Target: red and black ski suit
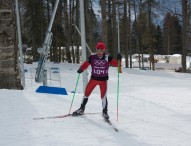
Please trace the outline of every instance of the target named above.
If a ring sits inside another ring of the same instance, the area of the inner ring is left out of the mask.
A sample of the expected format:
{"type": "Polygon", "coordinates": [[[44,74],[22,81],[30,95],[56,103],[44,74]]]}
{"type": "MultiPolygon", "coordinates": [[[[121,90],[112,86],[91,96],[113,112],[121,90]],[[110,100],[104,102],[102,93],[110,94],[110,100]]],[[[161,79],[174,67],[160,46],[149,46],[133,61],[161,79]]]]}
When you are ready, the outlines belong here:
{"type": "Polygon", "coordinates": [[[102,102],[102,104],[103,108],[107,108],[107,94],[106,96],[107,90],[107,81],[109,78],[108,74],[108,70],[110,65],[116,67],[118,66],[118,62],[117,59],[113,59],[113,57],[109,55],[105,55],[105,54],[100,58],[95,54],[94,54],[90,56],[87,61],[84,62],[80,67],[83,71],[88,68],[89,65],[91,65],[92,69],[91,73],[91,77],[86,87],[84,97],[83,99],[88,98],[92,92],[94,88],[98,85],[100,86],[100,91],[102,102]]]}

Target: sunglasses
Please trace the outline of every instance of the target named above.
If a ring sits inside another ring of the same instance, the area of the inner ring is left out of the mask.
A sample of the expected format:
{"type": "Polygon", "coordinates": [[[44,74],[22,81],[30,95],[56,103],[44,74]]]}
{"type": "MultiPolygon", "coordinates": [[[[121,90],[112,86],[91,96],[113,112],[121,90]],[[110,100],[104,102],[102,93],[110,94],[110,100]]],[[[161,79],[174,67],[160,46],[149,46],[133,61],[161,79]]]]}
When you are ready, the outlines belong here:
{"type": "Polygon", "coordinates": [[[100,49],[96,49],[97,54],[98,53],[102,53],[106,51],[101,49],[100,49]]]}

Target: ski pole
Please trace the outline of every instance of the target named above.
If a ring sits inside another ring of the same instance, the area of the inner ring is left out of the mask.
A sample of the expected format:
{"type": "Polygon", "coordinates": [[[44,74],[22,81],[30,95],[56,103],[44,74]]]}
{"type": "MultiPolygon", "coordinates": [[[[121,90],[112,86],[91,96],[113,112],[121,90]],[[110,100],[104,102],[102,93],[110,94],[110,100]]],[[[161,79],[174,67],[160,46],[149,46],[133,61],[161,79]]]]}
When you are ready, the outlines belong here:
{"type": "Polygon", "coordinates": [[[78,76],[75,88],[72,100],[70,108],[69,113],[70,114],[73,103],[76,92],[77,86],[78,86],[78,82],[80,77],[80,73],[79,72],[78,76]]]}
{"type": "MultiPolygon", "coordinates": [[[[118,53],[120,53],[120,30],[119,15],[119,0],[117,0],[117,21],[118,35],[118,53]]],[[[117,122],[118,120],[118,109],[119,95],[119,78],[120,64],[120,62],[122,61],[118,60],[118,78],[117,93],[117,122]]]]}
{"type": "Polygon", "coordinates": [[[120,60],[118,60],[118,78],[117,91],[117,122],[118,120],[118,112],[119,98],[119,79],[120,65],[120,60]]]}

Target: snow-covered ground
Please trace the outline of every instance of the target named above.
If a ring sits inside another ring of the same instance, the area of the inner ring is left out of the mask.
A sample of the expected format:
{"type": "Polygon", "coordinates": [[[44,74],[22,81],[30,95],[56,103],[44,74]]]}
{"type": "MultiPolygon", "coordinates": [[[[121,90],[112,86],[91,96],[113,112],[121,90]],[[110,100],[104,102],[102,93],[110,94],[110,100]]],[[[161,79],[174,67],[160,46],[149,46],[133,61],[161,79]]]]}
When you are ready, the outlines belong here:
{"type": "MultiPolygon", "coordinates": [[[[41,84],[34,82],[34,71],[38,64],[35,63],[31,65],[25,65],[26,71],[26,86],[23,91],[17,90],[12,90],[0,89],[0,146],[191,146],[191,89],[190,91],[191,78],[191,74],[176,73],[172,72],[146,71],[135,69],[123,69],[123,73],[120,76],[119,112],[119,118],[117,122],[117,82],[118,78],[116,68],[110,68],[110,78],[108,82],[108,93],[109,111],[110,119],[115,126],[120,130],[116,133],[108,124],[103,121],[101,114],[87,115],[80,117],[71,117],[56,119],[33,120],[33,118],[62,115],[69,113],[69,111],[73,95],[72,91],[74,91],[78,75],[76,71],[80,65],[74,64],[58,64],[48,63],[46,67],[56,67],[60,68],[61,76],[61,87],[65,87],[69,95],[61,95],[37,93],[35,91],[41,84]]],[[[90,97],[86,108],[86,112],[91,113],[101,113],[102,109],[101,102],[99,95],[99,88],[96,88],[90,97]]],[[[83,94],[82,76],[80,76],[77,92],[74,99],[72,111],[79,108],[83,94]]],[[[55,74],[51,74],[52,81],[48,81],[49,86],[60,87],[60,82],[56,81],[60,77],[55,74]]]]}

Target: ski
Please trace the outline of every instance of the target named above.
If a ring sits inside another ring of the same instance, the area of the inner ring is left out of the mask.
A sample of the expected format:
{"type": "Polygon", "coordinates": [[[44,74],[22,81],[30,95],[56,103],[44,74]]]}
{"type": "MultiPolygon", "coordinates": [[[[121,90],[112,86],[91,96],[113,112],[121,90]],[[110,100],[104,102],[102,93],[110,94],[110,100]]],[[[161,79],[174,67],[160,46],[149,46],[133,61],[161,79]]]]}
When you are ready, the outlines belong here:
{"type": "Polygon", "coordinates": [[[99,113],[83,113],[85,114],[77,115],[69,114],[54,116],[47,117],[33,118],[33,120],[37,120],[50,119],[64,118],[71,116],[75,117],[84,115],[88,114],[88,115],[101,114],[99,113]]]}
{"type": "Polygon", "coordinates": [[[112,123],[109,119],[104,118],[104,121],[110,125],[114,131],[118,132],[119,131],[112,123]]]}
{"type": "Polygon", "coordinates": [[[50,119],[63,118],[71,116],[71,114],[64,114],[66,115],[62,115],[54,116],[46,117],[34,118],[32,119],[37,120],[50,119]]]}
{"type": "MultiPolygon", "coordinates": [[[[64,118],[72,116],[73,117],[77,117],[85,115],[90,115],[101,114],[99,113],[86,113],[77,115],[69,114],[55,116],[45,117],[36,118],[33,118],[33,120],[40,120],[49,119],[53,119],[64,118]]],[[[104,121],[109,125],[110,125],[113,130],[117,132],[119,131],[112,123],[109,119],[104,118],[104,121]]]]}

